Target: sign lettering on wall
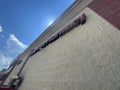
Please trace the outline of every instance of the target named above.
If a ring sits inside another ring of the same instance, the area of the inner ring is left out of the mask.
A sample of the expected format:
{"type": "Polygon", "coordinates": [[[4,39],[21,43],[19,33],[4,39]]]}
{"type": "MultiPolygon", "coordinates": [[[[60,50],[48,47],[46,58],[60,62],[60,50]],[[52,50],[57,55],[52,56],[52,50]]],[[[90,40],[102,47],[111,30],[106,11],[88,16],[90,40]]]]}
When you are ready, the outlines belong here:
{"type": "Polygon", "coordinates": [[[81,24],[82,25],[86,23],[86,15],[84,12],[81,16],[76,19],[71,23],[64,28],[56,34],[51,37],[47,40],[45,40],[47,41],[43,43],[36,49],[31,51],[30,56],[31,56],[38,52],[39,51],[40,51],[50,44],[57,40],[59,38],[67,33],[76,27],[81,24]]]}

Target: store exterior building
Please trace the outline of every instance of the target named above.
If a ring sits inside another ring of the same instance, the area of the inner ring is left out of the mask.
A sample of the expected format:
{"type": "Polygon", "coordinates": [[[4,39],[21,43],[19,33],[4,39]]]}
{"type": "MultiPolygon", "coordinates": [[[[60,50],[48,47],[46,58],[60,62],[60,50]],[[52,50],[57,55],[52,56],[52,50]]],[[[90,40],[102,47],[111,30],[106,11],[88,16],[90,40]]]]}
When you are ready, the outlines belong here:
{"type": "Polygon", "coordinates": [[[120,90],[120,30],[120,0],[76,0],[58,19],[39,36],[25,51],[16,58],[16,62],[12,64],[8,74],[4,79],[2,83],[4,85],[8,85],[9,81],[9,78],[16,75],[20,76],[24,79],[19,88],[19,90],[120,90]]]}

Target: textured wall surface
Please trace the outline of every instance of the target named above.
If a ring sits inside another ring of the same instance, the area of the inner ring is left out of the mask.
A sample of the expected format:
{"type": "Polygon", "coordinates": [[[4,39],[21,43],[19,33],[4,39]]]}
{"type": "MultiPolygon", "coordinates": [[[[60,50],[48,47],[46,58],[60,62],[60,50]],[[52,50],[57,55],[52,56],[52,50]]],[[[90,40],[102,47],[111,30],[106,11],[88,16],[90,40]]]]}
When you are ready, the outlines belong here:
{"type": "Polygon", "coordinates": [[[68,22],[77,14],[81,11],[94,0],[75,0],[75,1],[62,15],[56,20],[55,21],[52,25],[50,25],[37,39],[27,48],[29,49],[25,49],[27,50],[22,54],[24,55],[28,54],[31,50],[38,46],[42,43],[52,35],[60,30],[61,26],[62,28],[63,26],[64,25],[68,22]]]}
{"type": "Polygon", "coordinates": [[[89,7],[100,15],[108,21],[119,29],[120,29],[120,0],[94,0],[89,6],[89,7]]]}
{"type": "Polygon", "coordinates": [[[73,30],[62,37],[58,39],[58,40],[51,44],[42,51],[30,57],[24,69],[24,70],[20,73],[24,75],[24,80],[19,90],[120,90],[120,31],[116,28],[114,27],[90,9],[89,8],[85,8],[82,12],[77,15],[76,17],[80,16],[83,12],[85,12],[87,16],[87,20],[86,24],[78,26],[73,30]]]}
{"type": "Polygon", "coordinates": [[[28,56],[21,58],[22,62],[18,65],[16,65],[12,71],[3,84],[6,85],[8,85],[10,81],[10,79],[12,76],[16,76],[20,70],[24,63],[27,57],[28,56]]]}

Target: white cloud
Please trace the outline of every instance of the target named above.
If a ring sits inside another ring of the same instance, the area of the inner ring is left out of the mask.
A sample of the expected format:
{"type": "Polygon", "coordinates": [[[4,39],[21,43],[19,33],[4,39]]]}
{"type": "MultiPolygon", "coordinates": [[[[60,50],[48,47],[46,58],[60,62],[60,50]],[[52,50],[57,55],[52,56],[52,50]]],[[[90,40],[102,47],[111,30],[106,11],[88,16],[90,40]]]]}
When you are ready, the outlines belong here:
{"type": "Polygon", "coordinates": [[[8,68],[12,60],[15,58],[27,48],[28,46],[24,44],[17,39],[14,34],[10,34],[8,39],[6,40],[6,44],[4,50],[0,50],[0,70],[4,68],[8,68]]]}
{"type": "Polygon", "coordinates": [[[6,52],[8,56],[15,57],[20,53],[24,51],[28,46],[24,44],[17,39],[14,34],[10,34],[9,39],[7,39],[6,44],[7,44],[6,47],[6,52]]]}
{"type": "Polygon", "coordinates": [[[8,68],[12,60],[12,58],[7,57],[1,53],[0,54],[0,70],[2,70],[4,68],[8,68]]]}
{"type": "Polygon", "coordinates": [[[2,32],[2,26],[0,26],[0,32],[2,32]]]}
{"type": "Polygon", "coordinates": [[[9,39],[13,41],[22,48],[27,48],[27,45],[24,44],[17,39],[14,34],[10,34],[10,38],[9,39]]]}

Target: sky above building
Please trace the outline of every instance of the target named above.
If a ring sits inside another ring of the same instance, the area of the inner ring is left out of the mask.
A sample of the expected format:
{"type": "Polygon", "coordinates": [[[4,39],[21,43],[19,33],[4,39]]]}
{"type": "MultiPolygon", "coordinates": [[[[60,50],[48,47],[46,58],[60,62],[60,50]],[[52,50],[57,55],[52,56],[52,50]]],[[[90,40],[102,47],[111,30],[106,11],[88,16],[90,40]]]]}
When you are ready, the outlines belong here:
{"type": "Polygon", "coordinates": [[[75,0],[0,0],[0,70],[2,70],[4,68],[8,68],[11,62],[15,57],[26,49],[41,33],[51,24],[70,6],[75,0]]]}

